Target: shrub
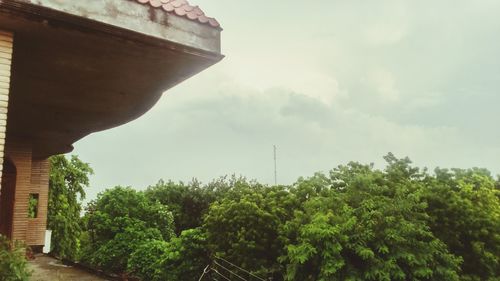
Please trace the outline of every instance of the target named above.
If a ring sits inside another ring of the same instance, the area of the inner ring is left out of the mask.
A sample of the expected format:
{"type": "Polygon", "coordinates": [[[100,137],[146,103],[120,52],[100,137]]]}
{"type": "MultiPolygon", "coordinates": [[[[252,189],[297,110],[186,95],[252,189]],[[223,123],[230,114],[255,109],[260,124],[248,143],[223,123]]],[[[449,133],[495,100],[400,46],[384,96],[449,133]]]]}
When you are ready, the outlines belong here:
{"type": "Polygon", "coordinates": [[[130,188],[116,187],[101,194],[89,205],[87,215],[82,219],[86,226],[88,235],[81,236],[82,250],[81,262],[110,273],[122,274],[127,270],[128,259],[143,243],[152,240],[163,240],[168,241],[174,236],[172,215],[165,206],[155,202],[150,202],[142,192],[138,192],[130,188]]]}
{"type": "Polygon", "coordinates": [[[500,190],[495,186],[496,182],[487,171],[479,169],[462,170],[458,169],[448,170],[436,169],[436,176],[427,178],[428,183],[424,195],[428,205],[427,212],[430,217],[430,226],[433,233],[447,245],[452,253],[463,258],[462,271],[462,280],[467,281],[485,280],[500,281],[500,190]]]}
{"type": "Polygon", "coordinates": [[[174,238],[169,242],[153,240],[144,243],[136,249],[129,260],[128,267],[129,272],[134,276],[142,280],[159,281],[197,280],[204,267],[209,263],[209,255],[206,249],[206,239],[201,229],[184,230],[178,238],[174,238]]]}
{"type": "MultiPolygon", "coordinates": [[[[374,280],[378,281],[393,280],[425,280],[458,281],[461,258],[450,253],[446,245],[433,234],[427,224],[429,218],[425,212],[426,204],[420,197],[421,185],[419,179],[419,170],[411,167],[407,159],[399,160],[390,155],[387,158],[389,165],[385,171],[376,170],[370,165],[362,165],[355,163],[340,167],[330,172],[330,178],[326,178],[324,190],[331,188],[331,193],[308,199],[299,210],[295,211],[295,218],[285,224],[285,229],[289,239],[287,246],[287,254],[281,258],[287,269],[285,279],[290,281],[335,280],[374,280]]],[[[307,184],[307,180],[298,184],[307,184]]]]}
{"type": "Polygon", "coordinates": [[[84,188],[89,186],[89,177],[93,172],[89,165],[81,161],[77,156],[73,156],[69,159],[62,155],[50,157],[51,170],[50,173],[49,192],[48,213],[47,218],[48,228],[52,229],[51,248],[51,253],[63,259],[76,260],[79,253],[79,243],[78,239],[82,232],[80,215],[81,211],[81,200],[85,198],[85,192],[84,188]]]}
{"type": "Polygon", "coordinates": [[[169,247],[168,242],[163,241],[159,240],[151,240],[146,242],[145,242],[137,248],[131,256],[128,262],[128,270],[132,275],[141,279],[142,280],[159,281],[163,280],[162,276],[165,274],[164,271],[161,257],[169,253],[169,247]]]}
{"type": "Polygon", "coordinates": [[[25,256],[25,248],[18,244],[14,245],[6,238],[0,235],[0,281],[28,281],[31,274],[27,267],[27,262],[25,256]]]}

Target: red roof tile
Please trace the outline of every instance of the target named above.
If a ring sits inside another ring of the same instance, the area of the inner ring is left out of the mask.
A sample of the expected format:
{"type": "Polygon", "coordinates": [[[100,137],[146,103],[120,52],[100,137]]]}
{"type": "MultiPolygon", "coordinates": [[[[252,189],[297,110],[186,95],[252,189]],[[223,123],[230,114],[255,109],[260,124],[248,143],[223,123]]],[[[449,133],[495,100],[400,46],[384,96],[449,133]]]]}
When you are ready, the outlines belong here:
{"type": "Polygon", "coordinates": [[[139,3],[144,4],[148,4],[155,8],[163,9],[164,11],[175,14],[178,16],[184,17],[193,21],[197,21],[203,24],[206,24],[216,28],[220,28],[219,22],[214,18],[207,17],[201,9],[197,6],[193,6],[189,4],[187,0],[134,0],[139,3]]]}

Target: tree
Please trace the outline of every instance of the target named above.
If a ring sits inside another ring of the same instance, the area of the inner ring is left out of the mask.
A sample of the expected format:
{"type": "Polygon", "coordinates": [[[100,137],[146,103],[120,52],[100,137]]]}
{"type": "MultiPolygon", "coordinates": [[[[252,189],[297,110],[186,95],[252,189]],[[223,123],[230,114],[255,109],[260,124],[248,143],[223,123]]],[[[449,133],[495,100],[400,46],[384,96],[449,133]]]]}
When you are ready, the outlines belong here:
{"type": "Polygon", "coordinates": [[[473,281],[488,280],[486,281],[500,280],[500,191],[496,186],[496,182],[488,171],[476,168],[467,170],[459,169],[435,169],[435,176],[427,176],[425,180],[427,187],[424,194],[424,198],[428,204],[427,212],[430,216],[430,226],[434,234],[447,244],[452,253],[463,258],[462,271],[462,280],[473,281]]]}
{"type": "Polygon", "coordinates": [[[159,202],[168,208],[172,212],[175,224],[175,230],[176,234],[179,234],[183,231],[201,226],[203,221],[203,217],[206,213],[211,203],[216,200],[213,192],[206,188],[201,186],[199,182],[195,180],[187,184],[181,183],[175,183],[171,181],[165,182],[161,179],[157,184],[148,188],[145,193],[148,198],[153,202],[159,202]]]}
{"type": "Polygon", "coordinates": [[[203,226],[207,234],[207,238],[210,249],[213,253],[255,273],[261,276],[279,278],[281,267],[277,260],[284,250],[283,239],[280,235],[280,231],[286,220],[292,217],[295,201],[284,187],[267,187],[248,184],[244,187],[241,182],[238,187],[229,192],[226,198],[212,204],[203,226]]]}
{"type": "Polygon", "coordinates": [[[176,228],[174,229],[178,236],[182,231],[200,227],[203,223],[203,218],[207,213],[211,204],[216,201],[232,196],[232,194],[239,194],[240,189],[244,189],[250,186],[260,186],[254,182],[248,182],[245,178],[234,176],[228,177],[221,177],[205,185],[203,185],[195,179],[186,184],[182,182],[177,183],[170,181],[166,182],[161,179],[156,185],[148,187],[145,192],[146,196],[153,202],[159,202],[165,206],[172,212],[176,228]]]}
{"type": "Polygon", "coordinates": [[[85,192],[84,188],[89,185],[89,175],[94,174],[89,164],[82,162],[77,156],[73,156],[69,159],[62,155],[50,157],[51,169],[49,187],[48,218],[48,228],[52,230],[51,252],[64,259],[75,260],[77,257],[79,246],[79,239],[81,232],[81,223],[80,219],[81,205],[81,200],[85,198],[85,192]]]}
{"type": "Polygon", "coordinates": [[[129,260],[128,267],[129,272],[142,280],[161,281],[197,280],[204,267],[210,263],[210,259],[208,250],[206,246],[206,238],[202,230],[198,228],[183,231],[180,236],[174,238],[168,242],[156,240],[151,240],[138,247],[129,260]]]}
{"type": "MultiPolygon", "coordinates": [[[[86,230],[80,238],[85,249],[83,260],[94,267],[119,274],[126,273],[144,280],[195,280],[214,256],[224,259],[262,277],[290,281],[364,280],[381,281],[389,280],[499,281],[500,246],[500,179],[496,180],[484,169],[438,169],[433,173],[414,167],[408,158],[400,159],[389,153],[385,158],[387,165],[385,169],[375,169],[373,164],[368,165],[352,162],[333,169],[328,174],[318,173],[309,178],[301,178],[291,186],[267,186],[242,178],[224,177],[203,186],[196,181],[186,184],[161,181],[144,192],[122,187],[105,191],[89,204],[83,220],[86,230]]],[[[215,259],[212,266],[223,268],[215,259]]]]}
{"type": "Polygon", "coordinates": [[[158,229],[152,228],[147,228],[143,222],[136,220],[123,220],[125,221],[123,229],[117,232],[115,236],[109,240],[102,241],[97,247],[89,248],[93,250],[90,255],[87,255],[91,264],[104,271],[110,273],[125,274],[127,270],[127,266],[131,255],[145,243],[152,241],[163,241],[162,235],[158,229]]]}
{"type": "Polygon", "coordinates": [[[82,258],[84,262],[109,272],[116,273],[126,273],[128,261],[133,252],[145,242],[153,240],[160,240],[169,241],[174,235],[173,217],[167,207],[157,202],[150,202],[143,192],[136,191],[129,187],[115,187],[98,195],[97,199],[91,202],[87,208],[87,212],[84,218],[87,234],[84,243],[84,253],[82,258]]]}
{"type": "MultiPolygon", "coordinates": [[[[408,159],[397,159],[390,154],[385,158],[390,163],[385,171],[374,170],[372,165],[364,165],[353,163],[331,170],[329,178],[322,176],[320,182],[316,176],[312,184],[302,180],[299,185],[315,185],[321,182],[325,183],[320,196],[309,198],[295,214],[295,218],[286,224],[285,229],[289,241],[286,247],[286,254],[279,259],[287,267],[285,280],[423,280],[458,280],[460,258],[449,253],[445,244],[433,235],[427,224],[428,218],[425,212],[426,203],[420,197],[421,186],[418,180],[421,176],[418,169],[411,168],[408,159]],[[327,188],[331,191],[326,194],[327,188]]],[[[298,185],[296,191],[305,189],[298,185]]]]}

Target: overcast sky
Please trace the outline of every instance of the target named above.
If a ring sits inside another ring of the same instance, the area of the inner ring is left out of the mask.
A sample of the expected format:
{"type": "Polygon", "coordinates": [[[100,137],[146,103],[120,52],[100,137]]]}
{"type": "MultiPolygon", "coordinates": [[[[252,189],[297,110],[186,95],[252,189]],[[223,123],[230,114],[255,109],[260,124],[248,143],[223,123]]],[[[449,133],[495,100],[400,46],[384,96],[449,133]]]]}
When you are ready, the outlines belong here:
{"type": "Polygon", "coordinates": [[[92,199],[98,191],[118,185],[132,186],[140,190],[162,178],[186,181],[196,177],[205,182],[222,175],[236,173],[269,184],[273,182],[273,144],[278,145],[278,182],[284,184],[292,183],[300,176],[308,176],[317,171],[325,171],[352,160],[383,165],[383,156],[390,151],[401,157],[408,156],[419,166],[436,167],[486,167],[496,174],[500,174],[500,17],[500,0],[421,0],[417,1],[317,0],[307,1],[285,0],[191,0],[192,4],[199,4],[208,15],[216,17],[224,28],[222,41],[225,58],[222,62],[167,92],[155,107],[141,118],[121,127],[91,135],[76,144],[74,153],[94,168],[89,195],[92,199]]]}

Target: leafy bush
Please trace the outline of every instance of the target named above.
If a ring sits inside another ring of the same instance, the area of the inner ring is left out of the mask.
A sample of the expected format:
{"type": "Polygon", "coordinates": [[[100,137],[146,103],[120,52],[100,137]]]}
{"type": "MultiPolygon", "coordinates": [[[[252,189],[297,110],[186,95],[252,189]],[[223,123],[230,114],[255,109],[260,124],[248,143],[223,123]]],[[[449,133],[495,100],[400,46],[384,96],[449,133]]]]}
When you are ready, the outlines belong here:
{"type": "Polygon", "coordinates": [[[233,176],[231,177],[221,177],[213,181],[206,185],[203,185],[196,179],[186,184],[182,182],[177,183],[170,181],[166,182],[161,180],[155,185],[151,186],[145,191],[145,195],[153,202],[159,202],[168,208],[173,214],[176,234],[179,235],[182,231],[199,227],[203,224],[203,218],[207,213],[211,204],[232,194],[239,194],[239,189],[244,189],[257,184],[253,183],[248,183],[245,178],[233,176]]]}
{"type": "Polygon", "coordinates": [[[286,220],[291,219],[293,214],[293,209],[297,207],[292,195],[284,187],[244,186],[240,186],[228,193],[225,199],[212,204],[203,226],[206,232],[210,250],[214,253],[262,276],[278,278],[274,275],[281,272],[281,266],[278,262],[278,257],[282,255],[284,251],[283,237],[280,236],[280,231],[286,220]]]}
{"type": "Polygon", "coordinates": [[[162,262],[165,274],[163,280],[169,281],[186,280],[197,280],[204,267],[210,263],[209,254],[206,241],[206,237],[201,228],[183,231],[178,238],[173,238],[168,244],[168,250],[166,254],[161,257],[162,262]]]}
{"type": "Polygon", "coordinates": [[[128,261],[133,252],[137,250],[143,243],[153,240],[161,240],[168,241],[174,236],[173,229],[173,219],[171,213],[162,204],[150,202],[142,192],[138,192],[130,188],[116,187],[98,195],[98,198],[89,205],[87,214],[83,219],[86,225],[88,235],[82,237],[83,249],[82,262],[93,266],[111,273],[124,273],[127,269],[128,261]]]}
{"type": "Polygon", "coordinates": [[[187,185],[161,182],[144,192],[118,187],[105,192],[89,205],[84,219],[86,230],[81,239],[86,254],[83,260],[99,268],[118,273],[129,273],[144,280],[197,280],[205,265],[222,266],[211,262],[210,255],[216,255],[265,278],[271,277],[276,281],[351,280],[383,281],[387,280],[500,281],[500,180],[495,181],[488,171],[480,169],[460,170],[436,170],[433,174],[412,166],[409,159],[399,159],[390,154],[385,157],[388,164],[384,170],[375,169],[373,165],[353,163],[333,169],[329,174],[316,174],[310,178],[301,178],[291,186],[266,186],[240,178],[223,178],[203,186],[195,181],[187,185]],[[174,224],[179,237],[174,236],[174,224]]]}
{"type": "Polygon", "coordinates": [[[27,267],[27,262],[25,256],[25,248],[18,244],[14,245],[6,238],[0,235],[0,281],[28,281],[31,274],[27,267]]]}
{"type": "Polygon", "coordinates": [[[459,267],[461,259],[451,254],[444,243],[433,235],[427,224],[426,204],[420,197],[421,184],[413,177],[418,177],[418,170],[414,170],[399,160],[389,158],[389,167],[384,171],[374,170],[372,166],[353,163],[338,168],[332,171],[324,187],[331,189],[327,196],[312,197],[304,203],[302,209],[297,211],[293,220],[287,222],[285,228],[289,242],[287,246],[287,254],[281,258],[287,269],[285,279],[306,281],[323,280],[459,280],[459,267]]]}
{"type": "Polygon", "coordinates": [[[462,271],[462,280],[468,281],[485,280],[500,280],[500,190],[488,171],[480,169],[471,169],[467,170],[455,169],[451,170],[435,169],[436,177],[426,177],[426,189],[424,195],[428,205],[427,212],[430,216],[430,227],[435,235],[447,244],[452,253],[463,258],[462,271]]]}
{"type": "Polygon", "coordinates": [[[141,279],[141,280],[160,281],[164,280],[165,271],[162,260],[162,256],[169,254],[170,250],[168,242],[160,240],[151,240],[140,244],[131,255],[128,261],[128,272],[132,275],[141,279]]]}
{"type": "Polygon", "coordinates": [[[180,234],[184,230],[195,228],[201,226],[203,216],[207,211],[210,205],[215,199],[213,194],[204,188],[196,181],[187,184],[179,183],[159,181],[157,184],[148,188],[145,193],[148,198],[153,202],[159,202],[168,208],[173,213],[176,234],[180,234]]]}
{"type": "Polygon", "coordinates": [[[205,237],[199,228],[183,231],[179,238],[174,238],[169,242],[153,240],[144,243],[136,249],[129,260],[128,267],[129,272],[134,276],[138,277],[142,280],[161,281],[197,280],[204,267],[210,262],[206,246],[205,237]]]}
{"type": "Polygon", "coordinates": [[[57,155],[50,158],[51,169],[49,187],[48,218],[47,216],[48,227],[52,232],[51,252],[61,258],[66,259],[73,260],[77,259],[79,248],[79,243],[78,239],[81,234],[81,221],[80,217],[81,209],[81,200],[85,198],[85,192],[84,188],[89,185],[89,175],[94,173],[88,164],[81,161],[77,156],[73,156],[69,159],[62,155],[57,155]]]}
{"type": "Polygon", "coordinates": [[[142,222],[135,221],[137,222],[132,222],[122,231],[116,234],[114,238],[99,245],[91,255],[91,263],[99,268],[112,273],[122,273],[126,271],[127,266],[130,255],[140,247],[144,242],[155,240],[162,240],[161,232],[156,229],[150,228],[145,228],[142,222]]]}

